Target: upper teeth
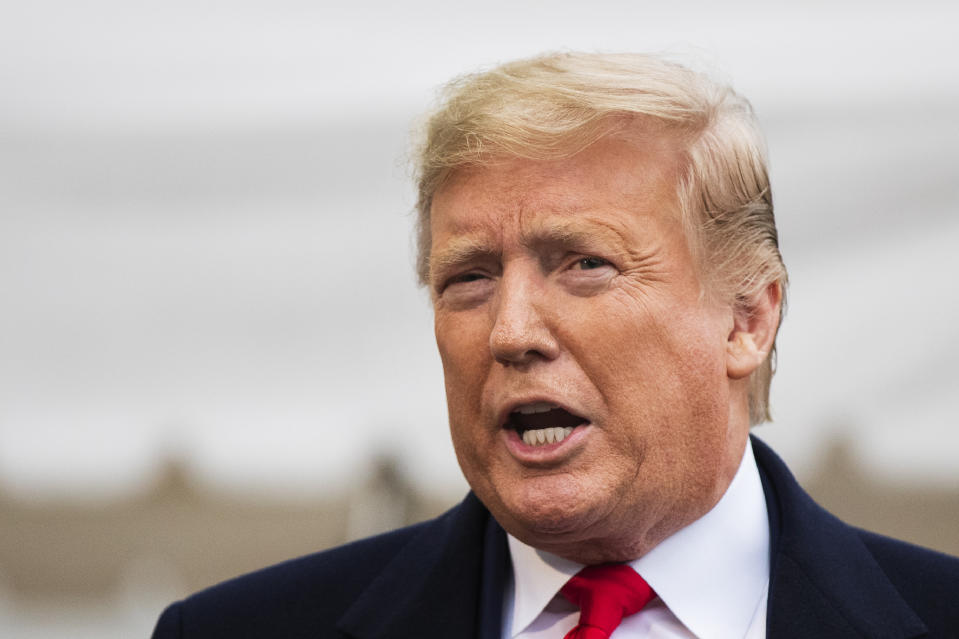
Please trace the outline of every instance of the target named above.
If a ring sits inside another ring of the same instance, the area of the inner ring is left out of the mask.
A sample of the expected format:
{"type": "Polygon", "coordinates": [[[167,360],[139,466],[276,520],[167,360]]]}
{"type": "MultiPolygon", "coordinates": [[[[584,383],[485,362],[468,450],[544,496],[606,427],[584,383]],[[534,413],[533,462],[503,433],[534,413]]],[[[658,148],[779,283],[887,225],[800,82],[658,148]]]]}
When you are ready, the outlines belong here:
{"type": "Polygon", "coordinates": [[[562,441],[571,434],[574,429],[571,427],[553,427],[551,428],[534,429],[525,431],[522,435],[523,442],[531,446],[537,446],[552,443],[556,443],[562,441]]]}
{"type": "Polygon", "coordinates": [[[534,402],[536,403],[525,404],[517,407],[514,411],[523,414],[534,414],[547,412],[554,409],[559,408],[557,405],[547,402],[534,402]]]}

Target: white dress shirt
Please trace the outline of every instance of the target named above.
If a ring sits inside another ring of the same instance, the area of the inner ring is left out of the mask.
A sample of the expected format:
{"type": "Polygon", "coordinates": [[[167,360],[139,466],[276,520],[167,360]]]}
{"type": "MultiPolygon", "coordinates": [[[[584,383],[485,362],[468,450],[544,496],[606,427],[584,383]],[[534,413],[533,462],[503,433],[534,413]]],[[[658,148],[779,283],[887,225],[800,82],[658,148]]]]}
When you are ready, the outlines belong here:
{"type": "MultiPolygon", "coordinates": [[[[764,494],[751,446],[748,442],[744,456],[736,475],[721,500],[704,516],[666,539],[645,555],[629,564],[651,585],[657,595],[642,611],[623,620],[610,639],[652,638],[764,639],[769,571],[769,528],[764,494]]],[[[579,610],[558,593],[566,581],[581,569],[582,565],[533,548],[508,535],[508,542],[513,568],[513,578],[504,595],[503,638],[508,639],[562,639],[578,622],[579,610]]]]}

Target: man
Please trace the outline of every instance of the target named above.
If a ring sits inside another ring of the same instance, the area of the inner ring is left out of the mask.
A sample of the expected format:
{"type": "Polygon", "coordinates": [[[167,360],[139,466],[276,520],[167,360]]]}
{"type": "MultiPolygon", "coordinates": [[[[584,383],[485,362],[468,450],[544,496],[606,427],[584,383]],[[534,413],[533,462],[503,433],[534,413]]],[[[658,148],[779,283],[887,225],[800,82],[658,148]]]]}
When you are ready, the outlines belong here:
{"type": "Polygon", "coordinates": [[[159,621],[154,637],[480,637],[484,638],[639,637],[959,637],[959,561],[848,527],[814,505],[770,449],[749,437],[750,426],[765,420],[774,346],[787,280],[778,245],[761,135],[747,102],[732,91],[690,70],[649,56],[560,54],[514,63],[454,82],[427,127],[419,159],[419,273],[433,300],[437,343],[443,363],[452,437],[458,460],[473,491],[464,502],[439,519],[288,563],[214,587],[170,607],[159,621]]]}

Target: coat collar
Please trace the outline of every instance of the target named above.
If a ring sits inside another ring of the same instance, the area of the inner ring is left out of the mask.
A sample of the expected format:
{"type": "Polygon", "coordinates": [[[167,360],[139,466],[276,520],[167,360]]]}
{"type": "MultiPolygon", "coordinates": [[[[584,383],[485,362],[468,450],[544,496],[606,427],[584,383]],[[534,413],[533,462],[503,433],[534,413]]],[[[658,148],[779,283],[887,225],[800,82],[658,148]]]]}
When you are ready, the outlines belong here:
{"type": "Polygon", "coordinates": [[[856,637],[875,639],[903,639],[924,636],[926,627],[895,589],[861,539],[856,529],[845,524],[817,505],[799,486],[780,458],[764,443],[753,436],[753,446],[766,494],[771,530],[771,569],[767,616],[767,637],[774,639],[834,639],[856,637]]]}
{"type": "Polygon", "coordinates": [[[359,639],[384,639],[388,637],[416,637],[420,639],[478,638],[485,639],[499,636],[502,612],[502,590],[509,567],[505,533],[471,492],[460,505],[425,525],[380,573],[340,620],[338,627],[350,636],[359,639]]]}
{"type": "MultiPolygon", "coordinates": [[[[897,592],[855,530],[819,507],[799,486],[782,461],[764,442],[753,437],[752,443],[767,500],[771,538],[771,570],[767,617],[767,636],[771,639],[843,639],[866,637],[873,639],[912,639],[926,634],[926,627],[897,592]]],[[[500,634],[502,591],[510,568],[504,533],[472,492],[459,506],[424,526],[382,571],[340,620],[339,628],[356,639],[385,639],[389,637],[416,637],[420,639],[468,638],[491,639],[500,634]]]]}

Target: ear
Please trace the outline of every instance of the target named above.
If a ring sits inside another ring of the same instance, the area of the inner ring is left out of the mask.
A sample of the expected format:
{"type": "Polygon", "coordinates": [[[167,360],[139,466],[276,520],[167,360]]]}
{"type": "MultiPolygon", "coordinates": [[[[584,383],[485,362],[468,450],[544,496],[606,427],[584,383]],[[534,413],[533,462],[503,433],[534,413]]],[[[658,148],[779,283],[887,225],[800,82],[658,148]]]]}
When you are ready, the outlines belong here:
{"type": "Polygon", "coordinates": [[[782,290],[779,282],[772,282],[747,307],[734,310],[734,326],[728,337],[726,348],[727,376],[733,379],[740,379],[748,376],[762,364],[771,350],[778,330],[782,297],[782,290]]]}

